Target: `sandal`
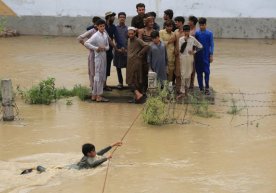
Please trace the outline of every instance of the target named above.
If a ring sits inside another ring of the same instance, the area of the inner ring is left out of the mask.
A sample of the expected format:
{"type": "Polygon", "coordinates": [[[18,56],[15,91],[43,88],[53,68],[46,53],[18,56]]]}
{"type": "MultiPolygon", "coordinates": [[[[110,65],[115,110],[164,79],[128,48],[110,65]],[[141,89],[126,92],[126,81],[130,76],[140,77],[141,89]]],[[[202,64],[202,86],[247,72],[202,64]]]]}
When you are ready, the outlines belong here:
{"type": "Polygon", "coordinates": [[[185,97],[185,94],[181,93],[182,94],[177,95],[176,100],[180,100],[181,98],[185,97]]]}
{"type": "Polygon", "coordinates": [[[205,89],[205,95],[210,95],[210,93],[209,89],[205,89]]]}
{"type": "Polygon", "coordinates": [[[99,102],[109,102],[109,99],[102,97],[97,97],[96,101],[99,102]]]}
{"type": "Polygon", "coordinates": [[[137,104],[141,104],[145,103],[146,99],[146,96],[144,95],[138,99],[135,99],[135,103],[137,104]]]}
{"type": "Polygon", "coordinates": [[[118,90],[119,89],[123,89],[123,83],[122,85],[121,83],[117,85],[118,90]]]}

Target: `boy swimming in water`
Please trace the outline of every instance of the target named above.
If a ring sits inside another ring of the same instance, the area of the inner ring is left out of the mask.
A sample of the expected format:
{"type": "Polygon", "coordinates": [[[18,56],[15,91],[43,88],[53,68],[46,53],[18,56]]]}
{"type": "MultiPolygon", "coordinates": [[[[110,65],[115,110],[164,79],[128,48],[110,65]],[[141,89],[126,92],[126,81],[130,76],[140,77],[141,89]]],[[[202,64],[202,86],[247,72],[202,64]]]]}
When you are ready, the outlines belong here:
{"type": "MultiPolygon", "coordinates": [[[[122,142],[117,142],[103,149],[98,152],[96,152],[95,147],[94,145],[89,143],[83,144],[82,148],[82,152],[84,155],[81,159],[77,164],[72,164],[67,166],[61,167],[56,167],[56,169],[66,169],[64,168],[71,169],[85,169],[94,168],[100,165],[109,159],[113,158],[112,157],[112,155],[107,156],[104,156],[105,153],[112,149],[112,147],[119,146],[123,145],[122,144],[122,142]]],[[[40,173],[45,172],[46,170],[46,168],[42,166],[36,166],[38,167],[23,170],[21,173],[21,175],[30,173],[34,170],[36,170],[40,173]]]]}
{"type": "Polygon", "coordinates": [[[119,146],[123,145],[122,144],[122,142],[117,142],[103,149],[98,152],[96,152],[95,147],[93,144],[87,143],[82,146],[82,152],[84,155],[81,160],[77,163],[78,169],[85,169],[94,168],[100,165],[109,159],[113,158],[112,157],[112,155],[107,156],[103,156],[105,153],[112,149],[112,147],[119,146]]]}

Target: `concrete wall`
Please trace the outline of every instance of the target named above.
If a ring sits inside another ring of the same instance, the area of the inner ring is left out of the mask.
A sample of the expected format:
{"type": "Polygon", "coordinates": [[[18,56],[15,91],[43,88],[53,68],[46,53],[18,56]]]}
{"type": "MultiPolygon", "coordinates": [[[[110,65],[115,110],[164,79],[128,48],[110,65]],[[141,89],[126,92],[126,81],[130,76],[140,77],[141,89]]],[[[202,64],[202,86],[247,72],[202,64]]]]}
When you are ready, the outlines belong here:
{"type": "MultiPolygon", "coordinates": [[[[145,0],[141,2],[146,3],[146,11],[156,11],[159,17],[157,22],[162,25],[163,10],[170,8],[174,10],[175,16],[180,15],[187,17],[189,15],[203,16],[208,18],[208,26],[214,33],[215,37],[220,38],[276,38],[276,0],[242,0],[244,1],[236,0],[207,0],[145,0]]],[[[135,4],[139,1],[129,0],[104,0],[80,0],[76,1],[62,0],[5,0],[1,3],[8,13],[7,6],[12,12],[9,13],[14,16],[7,16],[7,26],[18,30],[21,34],[40,35],[77,35],[83,32],[88,25],[90,25],[91,17],[96,15],[103,16],[105,12],[111,10],[115,12],[125,11],[129,17],[128,24],[132,16],[136,14],[135,4]]],[[[0,15],[5,15],[3,11],[0,15]]]]}
{"type": "MultiPolygon", "coordinates": [[[[21,33],[29,35],[53,35],[72,36],[76,36],[84,32],[87,26],[90,25],[91,19],[90,17],[69,17],[39,16],[23,16],[21,17],[8,17],[8,26],[15,29],[18,29],[21,33]]],[[[276,19],[266,18],[208,18],[208,24],[209,28],[213,31],[216,38],[263,38],[276,39],[276,19]]],[[[160,18],[156,21],[161,25],[162,21],[160,18]]],[[[132,18],[127,18],[127,23],[129,24],[132,18]]]]}
{"type": "Polygon", "coordinates": [[[176,15],[182,15],[187,16],[191,14],[208,17],[220,17],[224,18],[233,17],[270,18],[276,17],[276,0],[207,0],[140,0],[87,0],[14,0],[2,0],[8,6],[19,16],[25,16],[29,15],[34,16],[69,16],[73,17],[80,16],[91,16],[96,15],[103,16],[105,12],[110,11],[120,12],[121,11],[125,11],[129,17],[136,15],[136,10],[135,5],[139,2],[143,2],[146,6],[146,11],[153,11],[157,12],[158,16],[162,18],[164,9],[173,9],[176,15]]]}

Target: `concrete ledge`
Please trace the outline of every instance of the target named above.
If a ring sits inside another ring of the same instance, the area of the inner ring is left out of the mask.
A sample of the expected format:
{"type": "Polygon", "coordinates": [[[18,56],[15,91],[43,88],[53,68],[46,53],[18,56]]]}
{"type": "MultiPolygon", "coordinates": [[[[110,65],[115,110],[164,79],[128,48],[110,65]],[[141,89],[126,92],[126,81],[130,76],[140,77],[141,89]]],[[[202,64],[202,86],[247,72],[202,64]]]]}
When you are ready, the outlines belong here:
{"type": "MultiPolygon", "coordinates": [[[[91,25],[91,17],[64,17],[42,16],[24,16],[20,17],[14,16],[7,16],[7,27],[13,28],[17,30],[22,34],[27,35],[44,35],[67,36],[76,36],[84,32],[87,26],[91,25]]],[[[276,18],[208,18],[208,27],[213,31],[216,38],[261,38],[276,39],[276,18]]],[[[158,17],[157,21],[162,27],[162,19],[158,17]]],[[[130,24],[131,18],[127,18],[127,24],[130,24]]]]}

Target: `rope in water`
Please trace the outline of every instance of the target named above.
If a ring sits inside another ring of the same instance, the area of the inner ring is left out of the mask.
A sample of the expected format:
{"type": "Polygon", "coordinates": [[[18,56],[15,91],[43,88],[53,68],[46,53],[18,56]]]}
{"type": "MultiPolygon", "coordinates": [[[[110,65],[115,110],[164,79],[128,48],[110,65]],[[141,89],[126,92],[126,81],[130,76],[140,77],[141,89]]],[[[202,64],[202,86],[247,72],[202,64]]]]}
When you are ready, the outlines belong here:
{"type": "MultiPolygon", "coordinates": [[[[124,134],[120,141],[122,142],[129,132],[133,126],[134,124],[137,120],[141,113],[143,109],[137,114],[137,115],[134,120],[130,126],[124,134]]],[[[106,185],[108,173],[110,167],[110,163],[111,161],[109,158],[108,163],[105,176],[104,182],[103,186],[102,193],[104,193],[106,185]]],[[[111,155],[115,154],[114,153],[118,148],[118,146],[116,146],[112,152],[111,155]]]]}

